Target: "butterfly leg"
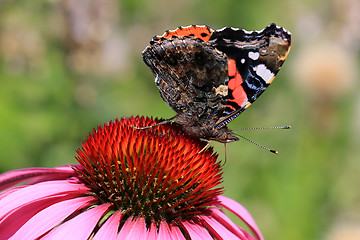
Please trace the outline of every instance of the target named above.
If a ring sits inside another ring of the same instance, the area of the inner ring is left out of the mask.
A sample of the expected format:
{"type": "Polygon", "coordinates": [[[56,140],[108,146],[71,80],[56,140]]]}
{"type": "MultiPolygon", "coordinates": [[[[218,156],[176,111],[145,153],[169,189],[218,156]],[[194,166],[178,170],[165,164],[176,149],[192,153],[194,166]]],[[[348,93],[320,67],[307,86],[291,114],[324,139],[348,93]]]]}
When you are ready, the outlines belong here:
{"type": "Polygon", "coordinates": [[[202,152],[208,148],[210,144],[210,141],[206,139],[200,138],[201,141],[206,142],[206,144],[198,153],[198,154],[202,152]]]}
{"type": "Polygon", "coordinates": [[[168,119],[156,124],[149,126],[143,127],[139,127],[131,126],[135,129],[139,130],[148,129],[162,125],[175,122],[174,118],[176,117],[171,117],[173,118],[168,119]]]}

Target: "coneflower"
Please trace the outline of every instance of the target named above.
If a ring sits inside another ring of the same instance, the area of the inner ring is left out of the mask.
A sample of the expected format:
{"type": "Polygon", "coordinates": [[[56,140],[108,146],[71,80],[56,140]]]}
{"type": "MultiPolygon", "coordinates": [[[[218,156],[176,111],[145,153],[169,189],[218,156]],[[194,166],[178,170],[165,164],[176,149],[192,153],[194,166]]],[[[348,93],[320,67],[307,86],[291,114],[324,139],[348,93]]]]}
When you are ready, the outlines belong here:
{"type": "Polygon", "coordinates": [[[0,174],[0,186],[2,190],[9,188],[0,194],[0,239],[107,239],[255,239],[263,239],[259,230],[251,216],[243,206],[233,200],[222,196],[223,190],[219,185],[222,181],[222,168],[211,148],[203,151],[204,143],[186,136],[174,125],[166,124],[143,130],[133,128],[157,124],[161,121],[140,117],[132,117],[112,121],[94,130],[83,143],[77,154],[76,158],[80,164],[55,168],[33,168],[16,170],[0,174]],[[222,208],[228,209],[243,221],[252,230],[252,235],[232,222],[223,212],[222,208]]]}

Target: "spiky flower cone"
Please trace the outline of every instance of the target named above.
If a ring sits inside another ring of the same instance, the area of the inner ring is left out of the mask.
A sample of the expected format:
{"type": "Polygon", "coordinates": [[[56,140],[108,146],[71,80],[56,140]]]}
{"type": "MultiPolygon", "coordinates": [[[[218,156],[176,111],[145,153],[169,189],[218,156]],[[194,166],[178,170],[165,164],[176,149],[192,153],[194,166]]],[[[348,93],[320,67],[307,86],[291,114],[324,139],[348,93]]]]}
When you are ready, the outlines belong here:
{"type": "Polygon", "coordinates": [[[198,154],[202,150],[203,144],[184,136],[179,129],[171,125],[161,125],[153,128],[142,130],[133,129],[141,125],[152,125],[158,122],[147,119],[137,118],[135,119],[124,119],[120,122],[116,120],[98,128],[87,139],[79,150],[77,160],[84,167],[84,171],[79,170],[83,176],[86,183],[90,185],[96,195],[104,202],[110,202],[124,213],[125,219],[131,216],[138,217],[143,217],[149,226],[152,221],[159,222],[164,219],[168,222],[175,221],[179,218],[188,219],[200,214],[205,216],[207,207],[218,203],[216,196],[220,195],[222,188],[218,187],[221,181],[220,164],[216,162],[216,157],[210,149],[198,154]]]}

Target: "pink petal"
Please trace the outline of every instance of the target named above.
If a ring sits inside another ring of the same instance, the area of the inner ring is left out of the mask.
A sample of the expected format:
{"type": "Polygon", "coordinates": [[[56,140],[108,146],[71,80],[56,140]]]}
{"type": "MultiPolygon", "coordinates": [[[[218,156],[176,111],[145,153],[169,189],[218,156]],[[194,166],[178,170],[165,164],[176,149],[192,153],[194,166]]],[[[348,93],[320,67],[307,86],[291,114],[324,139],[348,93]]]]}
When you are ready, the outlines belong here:
{"type": "Polygon", "coordinates": [[[217,239],[236,240],[240,240],[238,239],[245,240],[249,240],[247,237],[243,236],[239,238],[239,237],[234,234],[217,221],[214,218],[206,216],[203,216],[200,218],[204,220],[204,223],[209,230],[216,238],[217,239]]]}
{"type": "Polygon", "coordinates": [[[7,215],[8,213],[24,204],[28,204],[33,201],[37,201],[43,198],[51,196],[74,193],[81,195],[89,191],[89,190],[84,184],[80,184],[72,183],[66,180],[58,180],[54,181],[44,182],[22,188],[8,195],[0,200],[0,219],[7,215]]]}
{"type": "Polygon", "coordinates": [[[241,239],[245,239],[249,238],[250,235],[243,230],[238,226],[229,218],[220,210],[214,208],[210,210],[212,212],[211,216],[217,221],[234,234],[238,236],[241,239]]]}
{"type": "Polygon", "coordinates": [[[81,197],[56,203],[38,213],[34,216],[21,227],[11,239],[35,239],[41,236],[63,221],[63,220],[76,211],[80,209],[85,208],[97,201],[97,199],[93,197],[81,197]]]}
{"type": "Polygon", "coordinates": [[[181,223],[183,227],[189,234],[191,239],[194,240],[207,240],[205,239],[213,240],[213,238],[204,226],[195,223],[191,223],[183,220],[181,223]]]}
{"type": "Polygon", "coordinates": [[[80,164],[68,164],[70,165],[66,165],[55,167],[55,169],[60,170],[68,171],[72,171],[75,172],[74,169],[75,168],[80,168],[84,169],[83,168],[80,164]]]}
{"type": "Polygon", "coordinates": [[[10,238],[14,234],[32,217],[37,213],[47,207],[58,202],[62,197],[57,196],[55,197],[45,198],[27,205],[23,205],[22,207],[14,209],[11,213],[1,220],[0,225],[0,238],[1,240],[10,238]]]}
{"type": "Polygon", "coordinates": [[[14,187],[6,190],[0,193],[0,200],[7,196],[8,195],[9,195],[18,190],[25,187],[26,186],[20,186],[18,187],[14,187]]]}
{"type": "Polygon", "coordinates": [[[143,239],[147,236],[145,220],[141,217],[137,217],[136,219],[133,218],[129,218],[125,223],[121,229],[117,238],[117,239],[126,240],[135,240],[139,239],[139,240],[143,239]]]}
{"type": "Polygon", "coordinates": [[[131,230],[132,230],[134,223],[134,221],[130,218],[126,220],[119,233],[117,239],[119,240],[126,239],[126,238],[131,230]]]}
{"type": "Polygon", "coordinates": [[[110,203],[106,203],[98,206],[94,208],[88,210],[80,214],[68,221],[62,224],[50,232],[41,239],[45,240],[71,240],[88,239],[93,232],[93,230],[96,226],[101,217],[104,215],[111,205],[110,203]]]}
{"type": "Polygon", "coordinates": [[[0,174],[0,191],[20,183],[31,178],[42,176],[46,176],[51,178],[52,179],[56,178],[65,179],[69,177],[70,176],[74,176],[75,174],[74,170],[68,167],[67,168],[63,167],[61,168],[56,169],[50,168],[30,168],[14,170],[10,171],[0,174]]]}
{"type": "Polygon", "coordinates": [[[160,240],[159,236],[158,238],[158,233],[156,224],[153,222],[152,222],[148,230],[147,229],[147,234],[146,239],[149,240],[160,240]]]}
{"type": "Polygon", "coordinates": [[[264,239],[257,225],[254,220],[250,214],[242,205],[235,201],[231,199],[224,196],[218,196],[219,200],[222,201],[218,204],[225,208],[233,213],[244,221],[252,231],[255,235],[257,239],[261,240],[265,240],[264,239]]]}
{"type": "Polygon", "coordinates": [[[185,237],[179,228],[175,225],[174,224],[170,225],[165,221],[161,221],[159,230],[158,239],[161,240],[165,240],[169,239],[174,240],[185,240],[185,237]]]}
{"type": "Polygon", "coordinates": [[[79,167],[76,165],[68,165],[70,166],[66,166],[58,167],[53,169],[52,168],[53,172],[50,171],[46,173],[40,175],[30,179],[28,180],[30,181],[26,182],[27,185],[34,184],[45,181],[56,180],[64,180],[72,178],[76,178],[79,176],[77,172],[74,171],[73,167],[79,167]]]}
{"type": "Polygon", "coordinates": [[[122,212],[119,210],[118,210],[108,219],[106,221],[101,227],[96,234],[93,239],[94,240],[108,240],[113,239],[115,240],[117,236],[120,223],[121,219],[123,216],[122,212]]]}

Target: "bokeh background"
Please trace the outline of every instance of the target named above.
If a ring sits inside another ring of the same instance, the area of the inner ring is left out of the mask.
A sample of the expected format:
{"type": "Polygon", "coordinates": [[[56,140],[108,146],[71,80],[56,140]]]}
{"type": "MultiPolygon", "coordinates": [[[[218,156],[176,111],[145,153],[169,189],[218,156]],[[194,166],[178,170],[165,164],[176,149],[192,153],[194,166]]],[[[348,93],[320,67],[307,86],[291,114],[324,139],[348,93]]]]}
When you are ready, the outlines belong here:
{"type": "MultiPolygon", "coordinates": [[[[263,145],[279,150],[280,154],[274,155],[245,141],[228,144],[226,150],[227,163],[224,167],[224,186],[226,195],[242,203],[253,215],[266,239],[289,240],[319,239],[323,240],[360,239],[360,97],[359,92],[360,0],[271,0],[240,1],[232,0],[198,0],[192,1],[148,0],[41,0],[37,1],[17,0],[0,0],[0,173],[12,169],[37,166],[52,167],[75,162],[74,155],[81,142],[92,128],[117,117],[139,115],[169,118],[175,114],[162,100],[154,83],[152,74],[142,61],[141,53],[153,36],[181,25],[206,24],[215,29],[225,26],[241,27],[250,30],[260,30],[273,21],[291,31],[293,35],[292,48],[288,58],[273,84],[253,105],[230,124],[230,128],[292,125],[292,130],[265,130],[241,131],[240,133],[263,145]]],[[[212,143],[221,159],[225,158],[224,144],[212,143]]]]}

